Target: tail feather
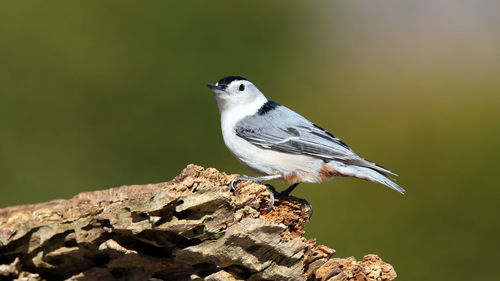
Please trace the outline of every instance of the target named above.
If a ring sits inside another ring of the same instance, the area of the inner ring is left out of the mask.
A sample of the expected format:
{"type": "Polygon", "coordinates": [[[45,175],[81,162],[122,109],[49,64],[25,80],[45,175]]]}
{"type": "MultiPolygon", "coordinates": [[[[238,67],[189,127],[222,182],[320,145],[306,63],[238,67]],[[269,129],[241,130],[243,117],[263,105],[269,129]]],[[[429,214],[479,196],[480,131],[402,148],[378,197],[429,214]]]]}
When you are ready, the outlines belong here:
{"type": "Polygon", "coordinates": [[[394,176],[398,176],[398,175],[383,167],[372,162],[367,160],[360,157],[357,157],[357,158],[350,160],[346,161],[346,163],[351,164],[353,164],[357,166],[366,167],[374,170],[384,175],[385,175],[389,174],[394,176]]]}
{"type": "MultiPolygon", "coordinates": [[[[334,165],[332,168],[339,173],[345,176],[358,178],[382,184],[390,188],[403,194],[405,193],[405,190],[384,174],[389,173],[395,175],[386,169],[385,168],[377,169],[370,167],[345,164],[340,164],[338,165],[334,165]]],[[[373,162],[372,164],[376,166],[373,162]]]]}

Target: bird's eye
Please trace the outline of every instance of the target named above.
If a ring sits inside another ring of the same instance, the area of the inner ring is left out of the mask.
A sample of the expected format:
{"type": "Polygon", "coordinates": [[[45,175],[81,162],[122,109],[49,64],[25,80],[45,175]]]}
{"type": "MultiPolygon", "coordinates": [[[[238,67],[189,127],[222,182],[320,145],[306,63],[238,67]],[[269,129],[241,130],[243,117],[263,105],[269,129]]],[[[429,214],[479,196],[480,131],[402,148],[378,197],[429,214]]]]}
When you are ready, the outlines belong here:
{"type": "Polygon", "coordinates": [[[240,91],[244,91],[245,87],[243,84],[240,84],[239,89],[240,91]]]}

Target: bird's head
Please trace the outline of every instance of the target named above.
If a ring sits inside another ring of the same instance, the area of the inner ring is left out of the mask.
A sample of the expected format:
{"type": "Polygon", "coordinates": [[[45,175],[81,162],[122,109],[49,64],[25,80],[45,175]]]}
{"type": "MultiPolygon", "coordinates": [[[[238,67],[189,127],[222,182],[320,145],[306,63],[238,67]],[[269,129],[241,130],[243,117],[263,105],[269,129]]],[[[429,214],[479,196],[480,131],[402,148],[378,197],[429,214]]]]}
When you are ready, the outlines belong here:
{"type": "Polygon", "coordinates": [[[258,90],[256,86],[245,78],[238,76],[228,76],[219,80],[215,85],[211,84],[207,85],[215,94],[219,109],[221,111],[246,108],[250,107],[254,107],[258,109],[261,105],[267,101],[266,97],[258,90]]]}

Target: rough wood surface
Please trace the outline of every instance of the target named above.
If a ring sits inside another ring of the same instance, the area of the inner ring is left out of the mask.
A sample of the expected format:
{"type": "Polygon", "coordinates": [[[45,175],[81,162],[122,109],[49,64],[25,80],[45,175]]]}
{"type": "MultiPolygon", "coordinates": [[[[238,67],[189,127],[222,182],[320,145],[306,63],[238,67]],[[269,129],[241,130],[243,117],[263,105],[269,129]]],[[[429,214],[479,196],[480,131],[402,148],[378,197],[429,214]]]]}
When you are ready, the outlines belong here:
{"type": "Polygon", "coordinates": [[[190,164],[182,173],[170,182],[157,184],[126,186],[101,191],[82,193],[69,200],[59,200],[38,204],[11,207],[0,210],[0,280],[212,280],[381,280],[392,280],[397,276],[391,265],[384,263],[377,255],[366,255],[362,261],[357,261],[353,258],[330,258],[336,251],[325,246],[315,246],[315,240],[305,240],[303,228],[308,216],[307,208],[294,199],[278,200],[273,211],[264,212],[269,203],[265,186],[247,182],[239,183],[234,194],[228,191],[227,184],[235,175],[227,175],[211,168],[207,169],[190,164]]]}

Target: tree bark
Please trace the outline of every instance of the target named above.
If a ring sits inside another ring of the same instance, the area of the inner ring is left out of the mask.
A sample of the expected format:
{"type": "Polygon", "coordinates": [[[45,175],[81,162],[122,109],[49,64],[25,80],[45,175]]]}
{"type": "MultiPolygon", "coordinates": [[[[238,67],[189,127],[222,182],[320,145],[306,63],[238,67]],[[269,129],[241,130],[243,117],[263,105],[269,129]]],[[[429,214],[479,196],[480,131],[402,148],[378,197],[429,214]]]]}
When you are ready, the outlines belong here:
{"type": "Polygon", "coordinates": [[[10,207],[0,210],[0,280],[212,280],[392,280],[397,276],[393,268],[375,255],[366,255],[362,261],[357,261],[353,258],[330,258],[336,251],[325,246],[316,246],[315,240],[305,240],[303,227],[308,218],[308,208],[295,198],[277,199],[273,211],[265,212],[269,202],[266,186],[248,182],[239,183],[234,193],[229,192],[227,185],[235,175],[227,175],[211,168],[206,169],[190,164],[182,173],[170,182],[155,184],[126,186],[100,191],[82,193],[68,200],[58,200],[37,204],[10,207]]]}

